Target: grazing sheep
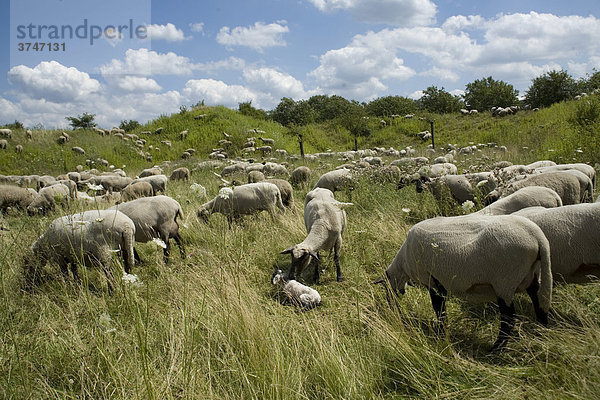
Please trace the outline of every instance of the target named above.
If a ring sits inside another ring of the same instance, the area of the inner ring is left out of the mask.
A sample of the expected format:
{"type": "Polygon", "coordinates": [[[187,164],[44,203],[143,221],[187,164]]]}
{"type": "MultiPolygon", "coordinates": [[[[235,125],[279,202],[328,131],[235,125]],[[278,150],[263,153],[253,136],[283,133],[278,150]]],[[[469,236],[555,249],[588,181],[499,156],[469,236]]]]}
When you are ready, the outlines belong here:
{"type": "Polygon", "coordinates": [[[343,208],[353,203],[342,203],[333,199],[333,192],[319,187],[316,193],[309,192],[306,197],[311,199],[305,203],[304,216],[305,225],[308,235],[302,242],[286,249],[280,254],[290,254],[292,258],[292,263],[287,275],[291,279],[295,279],[296,274],[301,275],[304,269],[311,263],[312,258],[315,262],[315,269],[313,277],[313,282],[318,282],[320,274],[318,251],[334,249],[334,260],[336,267],[336,273],[337,281],[343,281],[340,263],[340,251],[342,243],[342,237],[346,224],[346,214],[343,208]]]}
{"type": "Polygon", "coordinates": [[[0,129],[0,136],[6,137],[10,139],[11,137],[12,139],[12,131],[13,130],[4,128],[5,129],[0,129]]]}
{"type": "Polygon", "coordinates": [[[291,185],[288,181],[281,179],[277,179],[272,178],[264,181],[267,182],[272,183],[276,185],[280,191],[282,202],[284,206],[288,208],[293,210],[294,206],[294,202],[293,189],[291,185]]]}
{"type": "MultiPolygon", "coordinates": [[[[155,238],[161,239],[165,243],[164,252],[165,265],[168,263],[170,252],[170,244],[169,239],[173,238],[179,247],[183,259],[185,256],[185,251],[179,231],[178,217],[184,219],[183,211],[179,202],[172,198],[162,195],[152,197],[145,197],[119,204],[108,209],[118,210],[128,216],[135,224],[135,242],[145,243],[155,238]]],[[[141,261],[136,253],[136,259],[141,261]]]]}
{"type": "Polygon", "coordinates": [[[577,177],[570,174],[559,172],[550,172],[548,173],[528,176],[524,179],[512,182],[503,191],[500,197],[500,190],[495,190],[489,193],[485,200],[485,204],[489,205],[501,197],[505,197],[526,186],[541,186],[549,188],[555,191],[561,198],[563,205],[577,204],[581,201],[580,188],[580,183],[577,177]]]}
{"type": "MultiPolygon", "coordinates": [[[[448,292],[475,300],[486,301],[497,299],[501,315],[500,333],[491,350],[500,350],[506,343],[514,324],[514,310],[513,299],[516,292],[526,290],[531,298],[538,321],[546,326],[552,291],[552,280],[550,258],[550,244],[539,227],[524,217],[514,216],[494,216],[471,215],[456,217],[439,217],[423,221],[413,226],[409,231],[406,239],[385,274],[394,292],[404,293],[408,282],[420,284],[429,289],[432,303],[442,329],[445,318],[446,296],[448,292]]],[[[386,279],[380,278],[375,283],[385,283],[386,279]]]]}
{"type": "Polygon", "coordinates": [[[1,140],[0,141],[0,149],[7,149],[8,144],[7,140],[3,139],[1,140]]]}
{"type": "Polygon", "coordinates": [[[198,217],[203,219],[207,224],[209,216],[213,213],[218,212],[227,216],[230,225],[234,218],[237,219],[244,215],[248,215],[267,210],[272,214],[276,207],[283,213],[285,209],[283,205],[280,192],[276,185],[268,182],[258,182],[237,186],[233,188],[223,188],[215,198],[208,202],[201,205],[197,213],[198,217]]]}
{"type": "Polygon", "coordinates": [[[122,201],[126,202],[132,200],[144,197],[153,197],[154,193],[152,185],[148,182],[143,181],[139,181],[134,183],[130,184],[124,188],[121,194],[122,201]]]}
{"type": "Polygon", "coordinates": [[[185,180],[185,181],[189,180],[190,174],[190,172],[188,168],[184,167],[180,167],[172,171],[171,176],[170,174],[169,180],[175,181],[176,180],[185,180]]]}
{"type": "Polygon", "coordinates": [[[586,283],[600,278],[600,244],[597,233],[600,229],[600,203],[586,203],[553,208],[531,207],[522,210],[514,214],[528,218],[541,228],[550,243],[552,273],[555,280],[570,283],[586,283]]]}
{"type": "Polygon", "coordinates": [[[184,151],[181,155],[181,159],[189,159],[191,157],[191,153],[187,152],[184,151]]]}
{"type": "Polygon", "coordinates": [[[300,166],[293,170],[290,176],[290,181],[293,185],[298,186],[303,186],[307,185],[310,180],[311,172],[310,168],[304,166],[300,166]]]}
{"type": "Polygon", "coordinates": [[[147,169],[142,170],[142,171],[139,175],[140,178],[146,177],[148,176],[159,175],[163,173],[161,169],[156,167],[151,168],[147,169]]]}
{"type": "Polygon", "coordinates": [[[180,140],[182,140],[186,139],[188,134],[188,130],[185,130],[179,133],[180,140]]]}
{"type": "Polygon", "coordinates": [[[136,179],[131,182],[132,183],[143,181],[150,183],[152,185],[155,195],[159,192],[165,193],[166,191],[168,178],[164,175],[152,175],[154,176],[149,176],[141,178],[136,179]]]}
{"type": "Polygon", "coordinates": [[[286,279],[284,273],[280,270],[275,270],[271,280],[272,284],[280,286],[286,297],[284,304],[288,302],[299,307],[304,310],[309,310],[320,305],[321,305],[321,295],[314,289],[302,284],[295,280],[290,280],[286,279]]]}
{"type": "Polygon", "coordinates": [[[20,144],[19,144],[15,146],[15,151],[18,153],[22,153],[23,151],[23,146],[20,144]]]}
{"type": "Polygon", "coordinates": [[[352,185],[353,181],[353,177],[351,171],[347,169],[341,169],[332,171],[326,173],[321,176],[313,188],[324,188],[328,189],[333,192],[339,191],[347,188],[352,185]]]}
{"type": "Polygon", "coordinates": [[[548,208],[561,207],[563,204],[559,195],[553,190],[545,187],[537,186],[528,186],[520,189],[506,197],[502,198],[478,211],[472,214],[493,215],[506,215],[511,214],[525,208],[537,206],[548,208]]]}
{"type": "Polygon", "coordinates": [[[34,199],[34,197],[30,191],[24,188],[8,185],[0,185],[0,212],[6,212],[8,207],[13,207],[24,210],[29,206],[34,199]]]}
{"type": "Polygon", "coordinates": [[[577,170],[587,175],[591,179],[593,187],[595,187],[595,179],[596,173],[595,168],[591,166],[583,163],[574,163],[572,164],[560,164],[552,166],[541,167],[534,169],[533,173],[542,173],[559,171],[572,170],[577,170]]]}
{"type": "Polygon", "coordinates": [[[71,172],[67,173],[68,180],[69,179],[76,183],[80,181],[81,179],[81,174],[78,172],[71,172]]]}
{"type": "Polygon", "coordinates": [[[272,152],[272,147],[270,146],[265,145],[263,146],[256,147],[256,151],[261,151],[263,155],[263,156],[272,152]]]}
{"type": "Polygon", "coordinates": [[[99,177],[100,184],[110,193],[114,191],[120,192],[121,191],[130,184],[132,183],[132,179],[128,177],[123,177],[116,175],[108,175],[99,177]]]}
{"type": "Polygon", "coordinates": [[[50,210],[54,210],[56,206],[56,202],[63,203],[68,205],[70,198],[70,190],[65,184],[57,184],[55,185],[49,186],[42,188],[27,208],[28,215],[33,215],[39,213],[44,214],[50,210]]]}
{"type": "Polygon", "coordinates": [[[265,162],[262,171],[266,176],[278,176],[276,175],[288,177],[289,176],[289,172],[285,166],[277,163],[269,162],[265,162]]]}
{"type": "Polygon", "coordinates": [[[85,150],[80,147],[76,146],[74,147],[72,147],[72,151],[80,155],[85,155],[85,150]]]}
{"type": "Polygon", "coordinates": [[[260,139],[264,145],[274,146],[275,142],[274,139],[268,138],[266,138],[258,137],[259,141],[260,139]]]}
{"type": "Polygon", "coordinates": [[[92,210],[56,219],[52,222],[44,234],[37,239],[31,247],[30,254],[25,255],[24,266],[25,277],[28,282],[33,282],[37,273],[37,269],[43,267],[49,260],[58,263],[63,273],[67,275],[70,268],[74,277],[78,282],[77,266],[80,262],[87,267],[98,266],[103,270],[108,280],[109,292],[113,289],[113,281],[110,269],[110,261],[114,252],[120,250],[124,259],[124,271],[129,274],[134,263],[134,251],[133,247],[135,231],[135,226],[132,220],[122,213],[114,210],[92,210]]]}
{"type": "Polygon", "coordinates": [[[465,175],[445,175],[438,178],[435,178],[424,183],[422,183],[422,179],[416,180],[416,189],[418,193],[422,192],[425,188],[429,189],[438,200],[442,198],[447,190],[458,203],[462,204],[466,201],[473,201],[475,197],[471,183],[469,181],[465,175]]]}
{"type": "Polygon", "coordinates": [[[429,166],[424,166],[419,169],[418,172],[421,177],[434,178],[440,177],[444,175],[456,175],[458,171],[456,166],[451,163],[442,163],[438,164],[434,164],[429,166]]]}
{"type": "Polygon", "coordinates": [[[260,171],[256,170],[251,170],[253,171],[248,172],[248,183],[254,183],[258,182],[263,181],[266,179],[264,174],[260,171]]]}

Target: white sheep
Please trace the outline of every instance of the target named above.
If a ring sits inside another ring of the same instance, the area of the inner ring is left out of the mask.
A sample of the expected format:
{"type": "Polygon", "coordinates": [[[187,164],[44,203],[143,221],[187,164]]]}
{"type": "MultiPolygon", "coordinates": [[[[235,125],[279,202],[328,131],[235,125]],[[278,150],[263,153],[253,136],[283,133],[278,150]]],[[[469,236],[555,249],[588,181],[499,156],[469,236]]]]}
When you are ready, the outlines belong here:
{"type": "Polygon", "coordinates": [[[57,201],[62,204],[68,205],[70,198],[70,191],[68,187],[62,183],[42,188],[27,208],[28,215],[33,215],[37,213],[45,214],[47,211],[55,209],[57,201]]]}
{"type": "Polygon", "coordinates": [[[353,181],[353,177],[352,173],[349,169],[340,169],[331,171],[324,174],[319,178],[313,189],[319,188],[323,188],[328,189],[333,192],[339,191],[347,188],[352,185],[353,181]]]}
{"type": "Polygon", "coordinates": [[[600,242],[597,234],[600,229],[600,203],[587,203],[554,208],[530,207],[513,214],[528,218],[541,228],[550,243],[552,272],[555,280],[576,283],[583,283],[600,278],[600,242]]]}
{"type": "MultiPolygon", "coordinates": [[[[445,317],[446,296],[448,292],[475,300],[486,301],[497,299],[500,308],[501,318],[500,333],[491,350],[499,350],[504,346],[514,325],[514,310],[513,299],[516,292],[526,290],[531,298],[538,322],[546,325],[552,292],[552,279],[550,259],[550,244],[539,227],[524,217],[468,215],[457,217],[439,217],[423,221],[413,226],[409,231],[406,239],[385,273],[393,291],[403,294],[409,282],[422,285],[429,289],[432,304],[442,328],[445,317]]],[[[380,278],[375,283],[385,283],[386,279],[380,278]]]]}
{"type": "Polygon", "coordinates": [[[308,310],[321,305],[321,295],[314,289],[302,284],[295,280],[290,280],[286,279],[284,273],[280,270],[275,270],[271,280],[273,285],[281,286],[286,298],[285,302],[289,302],[299,307],[304,310],[308,310]]]}
{"type": "Polygon", "coordinates": [[[537,206],[548,208],[561,207],[563,204],[559,195],[553,190],[545,187],[537,186],[528,186],[522,188],[511,194],[487,206],[472,214],[495,215],[506,215],[511,214],[525,208],[537,206]]]}
{"type": "Polygon", "coordinates": [[[263,211],[268,211],[272,214],[277,207],[282,213],[286,210],[283,205],[280,192],[276,185],[266,182],[259,182],[240,185],[228,190],[223,190],[212,200],[201,205],[197,213],[198,217],[203,219],[207,223],[211,214],[217,212],[226,215],[230,225],[235,217],[237,219],[244,215],[248,215],[263,211]]]}
{"type": "Polygon", "coordinates": [[[74,147],[72,147],[72,151],[80,155],[85,155],[85,150],[83,148],[76,146],[74,147]]]}
{"type": "Polygon", "coordinates": [[[162,175],[154,175],[136,179],[130,182],[133,183],[143,181],[150,183],[152,186],[155,194],[159,192],[166,193],[167,183],[168,180],[166,176],[161,174],[162,175]]]}
{"type": "Polygon", "coordinates": [[[300,166],[293,170],[290,176],[290,182],[294,185],[302,186],[306,184],[310,181],[311,172],[310,168],[304,166],[300,166]]]}
{"type": "Polygon", "coordinates": [[[125,202],[143,197],[150,197],[154,195],[154,191],[152,186],[149,182],[139,181],[128,185],[125,187],[121,193],[122,199],[125,202]]]}
{"type": "Polygon", "coordinates": [[[3,139],[1,139],[0,142],[0,149],[7,149],[8,145],[8,144],[7,140],[3,139]]]}
{"type": "Polygon", "coordinates": [[[319,187],[316,192],[312,191],[307,194],[307,199],[311,198],[305,203],[304,216],[305,226],[309,235],[300,243],[286,249],[280,254],[291,254],[292,262],[288,274],[289,279],[295,279],[297,273],[299,276],[314,258],[315,264],[315,269],[313,277],[313,282],[318,282],[320,273],[318,251],[333,249],[337,281],[343,281],[343,276],[340,265],[340,251],[342,243],[342,237],[347,223],[346,214],[343,208],[353,203],[342,203],[335,200],[331,191],[319,187]]]}
{"type": "Polygon", "coordinates": [[[42,267],[49,261],[54,261],[60,266],[63,273],[68,275],[69,265],[75,279],[79,280],[77,272],[77,264],[82,264],[89,267],[94,266],[100,267],[107,276],[109,291],[112,291],[112,275],[110,271],[110,262],[112,254],[116,251],[121,251],[124,259],[124,271],[129,274],[134,263],[134,252],[133,247],[135,231],[135,226],[132,220],[122,213],[114,210],[92,210],[55,219],[42,236],[35,241],[31,248],[31,252],[25,256],[24,268],[27,281],[31,282],[36,280],[37,269],[42,267]]]}
{"type": "MultiPolygon", "coordinates": [[[[179,231],[178,217],[183,219],[183,211],[180,204],[175,199],[162,195],[152,197],[145,197],[119,204],[108,209],[111,210],[117,210],[125,214],[134,222],[136,230],[135,237],[135,242],[145,243],[156,238],[160,239],[164,242],[165,246],[163,250],[164,254],[165,264],[168,263],[170,252],[170,244],[169,239],[173,238],[179,247],[183,259],[185,256],[185,251],[179,231]]],[[[137,260],[140,260],[136,251],[135,255],[137,260]]]]}
{"type": "Polygon", "coordinates": [[[0,129],[0,136],[6,137],[10,139],[11,137],[12,139],[12,131],[11,129],[3,128],[4,129],[0,129]]]}
{"type": "Polygon", "coordinates": [[[184,167],[180,167],[172,171],[171,175],[170,175],[169,179],[173,181],[176,180],[189,180],[190,174],[190,172],[188,168],[184,167]]]}
{"type": "Polygon", "coordinates": [[[25,210],[31,203],[34,199],[34,195],[27,189],[10,185],[0,185],[0,212],[6,212],[8,207],[13,207],[25,210]]]}

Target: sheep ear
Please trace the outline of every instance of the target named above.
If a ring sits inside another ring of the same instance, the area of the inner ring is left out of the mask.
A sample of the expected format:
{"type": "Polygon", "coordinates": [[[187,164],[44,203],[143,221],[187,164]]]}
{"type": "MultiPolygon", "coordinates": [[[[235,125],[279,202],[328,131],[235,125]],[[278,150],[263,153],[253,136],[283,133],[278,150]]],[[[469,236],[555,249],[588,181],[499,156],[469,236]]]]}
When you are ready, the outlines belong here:
{"type": "Polygon", "coordinates": [[[290,247],[286,249],[279,253],[282,254],[291,254],[292,252],[294,247],[292,247],[294,246],[290,247]]]}
{"type": "Polygon", "coordinates": [[[318,261],[319,261],[319,257],[317,253],[312,251],[308,253],[311,255],[309,256],[311,256],[317,260],[318,261]]]}
{"type": "Polygon", "coordinates": [[[373,284],[383,284],[385,283],[385,279],[384,275],[383,275],[378,278],[378,279],[373,282],[373,284]]]}

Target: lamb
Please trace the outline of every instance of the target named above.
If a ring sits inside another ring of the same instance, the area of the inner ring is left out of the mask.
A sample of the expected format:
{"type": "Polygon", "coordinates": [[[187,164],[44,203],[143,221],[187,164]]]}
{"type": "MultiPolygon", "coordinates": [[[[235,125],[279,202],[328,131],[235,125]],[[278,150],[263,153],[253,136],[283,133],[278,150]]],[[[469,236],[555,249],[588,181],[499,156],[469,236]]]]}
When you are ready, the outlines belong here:
{"type": "MultiPolygon", "coordinates": [[[[526,186],[541,186],[549,188],[555,191],[561,198],[563,205],[577,204],[581,201],[580,188],[580,183],[577,177],[570,174],[559,172],[552,172],[529,176],[524,179],[513,182],[502,191],[502,197],[505,197],[526,186]]],[[[485,202],[487,206],[500,198],[500,190],[494,190],[487,195],[485,202]]]]}
{"type": "Polygon", "coordinates": [[[24,188],[8,185],[0,185],[0,212],[6,212],[8,207],[13,207],[25,210],[31,203],[34,199],[34,197],[30,191],[24,188]]]}
{"type": "Polygon", "coordinates": [[[258,182],[263,181],[266,179],[264,174],[260,171],[256,170],[251,170],[253,171],[248,172],[248,183],[254,183],[258,182]]]}
{"type": "Polygon", "coordinates": [[[375,283],[389,283],[394,292],[403,294],[409,281],[429,288],[431,300],[442,330],[445,317],[446,297],[448,292],[476,300],[489,301],[497,297],[501,315],[500,333],[491,350],[500,350],[506,343],[514,324],[514,310],[513,299],[516,292],[526,290],[532,301],[538,322],[546,326],[552,291],[552,279],[550,257],[550,244],[539,227],[525,218],[513,215],[499,216],[468,215],[456,217],[439,217],[417,223],[409,231],[406,239],[385,273],[387,279],[379,278],[375,283]]]}
{"type": "Polygon", "coordinates": [[[176,180],[189,180],[190,174],[189,168],[181,167],[172,171],[171,176],[170,174],[169,180],[175,181],[176,180]]]}
{"type": "Polygon", "coordinates": [[[295,280],[290,280],[286,279],[284,273],[279,269],[274,271],[271,281],[273,285],[281,286],[286,298],[285,302],[289,302],[297,306],[306,311],[321,305],[321,295],[314,289],[302,284],[295,280]]]}
{"type": "Polygon", "coordinates": [[[167,177],[164,175],[155,175],[136,179],[130,183],[134,183],[140,181],[144,181],[150,183],[152,186],[155,194],[159,192],[165,193],[167,185],[167,177]]]}
{"type": "Polygon", "coordinates": [[[346,224],[346,214],[343,208],[353,203],[342,203],[333,199],[333,192],[319,187],[316,193],[309,192],[306,197],[311,199],[305,203],[304,220],[308,235],[302,242],[283,250],[280,254],[290,254],[292,258],[292,263],[287,275],[291,280],[295,279],[296,274],[301,275],[304,269],[311,263],[311,259],[315,259],[315,268],[313,279],[315,283],[319,281],[320,272],[318,251],[334,249],[334,260],[336,267],[336,273],[337,281],[343,281],[340,263],[340,251],[342,243],[342,237],[346,224]]]}
{"type": "Polygon", "coordinates": [[[349,187],[353,182],[353,178],[351,170],[346,169],[340,169],[332,171],[326,173],[321,176],[313,188],[325,188],[330,190],[333,192],[339,191],[349,187]]]}
{"type": "Polygon", "coordinates": [[[112,276],[110,269],[111,254],[120,250],[124,259],[124,271],[129,274],[134,263],[134,251],[133,247],[135,232],[135,226],[132,220],[122,213],[114,210],[92,210],[55,219],[50,225],[44,234],[35,241],[24,260],[24,272],[28,282],[34,281],[37,269],[42,267],[49,261],[55,261],[61,268],[64,275],[68,274],[69,266],[74,277],[78,282],[77,264],[81,263],[87,267],[96,266],[101,267],[107,277],[109,291],[113,291],[112,276]]]}
{"type": "MultiPolygon", "coordinates": [[[[168,263],[170,254],[170,244],[169,239],[173,238],[177,244],[180,250],[183,259],[185,256],[185,251],[179,231],[178,217],[184,219],[183,211],[179,202],[168,196],[160,195],[153,197],[145,197],[119,204],[108,209],[111,210],[118,210],[126,215],[132,220],[135,225],[135,242],[145,243],[155,238],[159,238],[165,243],[164,252],[164,259],[166,265],[168,263]]],[[[136,259],[141,261],[136,253],[135,252],[136,259]]]]}
{"type": "Polygon", "coordinates": [[[143,181],[138,181],[140,182],[133,183],[125,187],[122,192],[121,195],[122,200],[126,202],[132,200],[144,197],[152,197],[154,194],[153,188],[151,184],[147,182],[143,181]]]}
{"type": "Polygon", "coordinates": [[[582,204],[571,205],[555,208],[532,207],[524,209],[514,214],[526,217],[540,227],[550,243],[552,272],[555,280],[570,283],[585,283],[600,278],[600,244],[597,233],[600,228],[600,203],[586,203],[582,204]]]}
{"type": "Polygon", "coordinates": [[[58,184],[49,186],[42,188],[27,208],[28,215],[33,215],[37,213],[45,214],[48,210],[55,210],[57,199],[60,203],[64,203],[68,205],[70,198],[70,192],[68,187],[63,184],[58,184]]]}
{"type": "Polygon", "coordinates": [[[307,184],[310,180],[311,172],[310,168],[304,166],[300,166],[293,170],[290,176],[290,182],[295,186],[303,186],[307,184]]]}
{"type": "Polygon", "coordinates": [[[478,211],[472,214],[493,215],[506,215],[514,213],[525,208],[537,206],[548,208],[561,207],[563,204],[561,198],[554,190],[540,186],[527,186],[518,190],[510,195],[500,199],[478,211]]]}
{"type": "Polygon", "coordinates": [[[208,224],[208,219],[212,213],[218,212],[227,216],[230,226],[234,218],[237,219],[244,215],[249,215],[265,210],[273,213],[276,207],[284,214],[285,209],[283,205],[280,192],[276,185],[266,182],[258,182],[237,186],[233,188],[223,188],[217,196],[212,200],[201,205],[197,213],[198,217],[208,224]]]}

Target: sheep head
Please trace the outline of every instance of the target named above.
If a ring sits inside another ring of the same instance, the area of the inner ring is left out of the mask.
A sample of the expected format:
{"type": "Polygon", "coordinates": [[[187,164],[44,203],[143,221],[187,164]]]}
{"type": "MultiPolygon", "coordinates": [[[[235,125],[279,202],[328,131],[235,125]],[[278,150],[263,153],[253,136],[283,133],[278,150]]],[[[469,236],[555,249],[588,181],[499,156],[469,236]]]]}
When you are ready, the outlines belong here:
{"type": "Polygon", "coordinates": [[[291,254],[292,258],[292,264],[288,273],[288,277],[290,280],[295,279],[296,273],[300,275],[303,271],[310,263],[312,258],[318,261],[319,259],[317,253],[310,249],[296,245],[291,247],[290,247],[280,253],[281,254],[291,254]]]}
{"type": "Polygon", "coordinates": [[[201,218],[204,223],[208,224],[209,220],[210,213],[206,208],[202,207],[198,210],[197,215],[200,220],[201,218]]]}

